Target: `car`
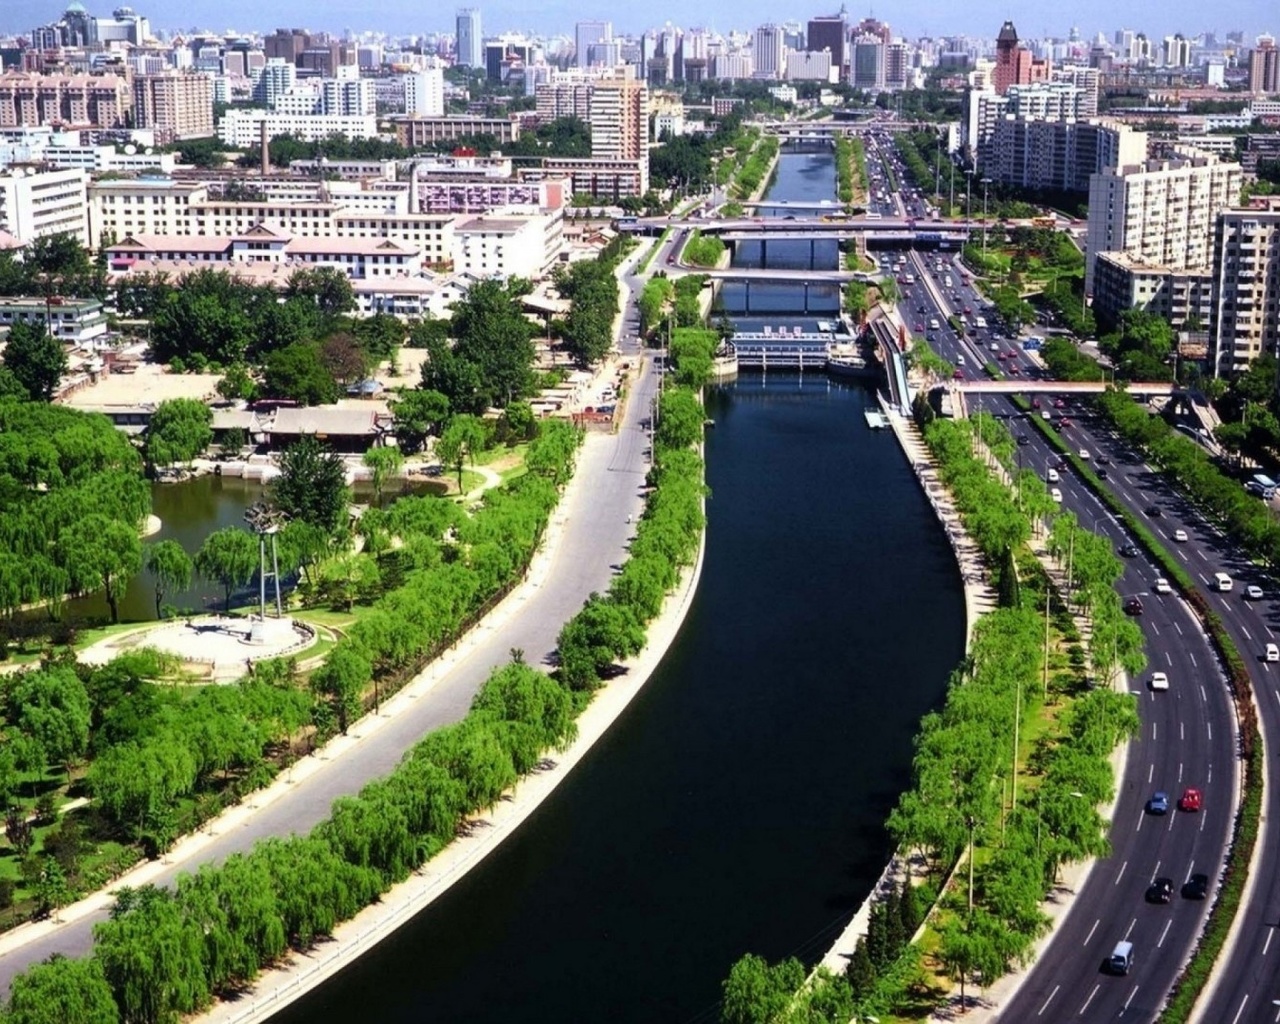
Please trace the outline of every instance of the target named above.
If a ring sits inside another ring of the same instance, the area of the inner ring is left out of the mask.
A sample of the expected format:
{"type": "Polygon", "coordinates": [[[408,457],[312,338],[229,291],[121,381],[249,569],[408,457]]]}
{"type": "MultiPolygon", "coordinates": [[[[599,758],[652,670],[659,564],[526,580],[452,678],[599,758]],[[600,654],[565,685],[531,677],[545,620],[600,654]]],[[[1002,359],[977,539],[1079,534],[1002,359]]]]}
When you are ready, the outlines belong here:
{"type": "Polygon", "coordinates": [[[1010,350],[1007,354],[1007,358],[1011,360],[1016,360],[1017,356],[1017,352],[1010,350]]]}
{"type": "Polygon", "coordinates": [[[1017,435],[1017,442],[1018,446],[1028,446],[1031,442],[1030,437],[1026,435],[1017,435]]]}
{"type": "Polygon", "coordinates": [[[1135,596],[1127,600],[1124,605],[1124,612],[1129,615],[1134,616],[1138,616],[1143,614],[1143,606],[1141,600],[1135,596]]]}
{"type": "Polygon", "coordinates": [[[1195,873],[1183,884],[1181,892],[1184,899],[1202,900],[1206,898],[1209,885],[1209,878],[1207,874],[1195,873]]]}
{"type": "Polygon", "coordinates": [[[1049,468],[1046,473],[1046,482],[1051,483],[1058,483],[1060,478],[1058,471],[1052,468],[1049,468]]]}
{"type": "Polygon", "coordinates": [[[1053,407],[1059,409],[1064,408],[1066,404],[1062,398],[1055,398],[1053,401],[1053,407]]]}
{"type": "Polygon", "coordinates": [[[1104,480],[1108,479],[1108,474],[1107,470],[1103,469],[1099,469],[1095,472],[1098,478],[1104,480]]]}
{"type": "Polygon", "coordinates": [[[1202,805],[1202,793],[1197,787],[1186,787],[1178,802],[1178,809],[1184,812],[1196,812],[1200,810],[1202,805]]]}
{"type": "Polygon", "coordinates": [[[1017,376],[1021,374],[1017,365],[1013,363],[1008,363],[1007,371],[1010,375],[1017,376]]]}
{"type": "Polygon", "coordinates": [[[965,306],[963,309],[963,313],[967,316],[972,314],[971,307],[965,306]]]}
{"type": "Polygon", "coordinates": [[[1169,680],[1167,674],[1161,671],[1152,672],[1149,682],[1150,689],[1153,691],[1169,691],[1169,680]]]}
{"type": "Polygon", "coordinates": [[[1050,492],[1050,497],[1055,503],[1062,504],[1063,500],[1063,496],[1062,491],[1058,488],[1053,488],[1050,492]]]}
{"type": "Polygon", "coordinates": [[[1280,662],[1280,646],[1274,643],[1268,643],[1265,648],[1264,655],[1265,661],[1270,662],[1280,662]]]}
{"type": "Polygon", "coordinates": [[[1149,886],[1146,891],[1145,898],[1147,902],[1154,903],[1166,904],[1171,902],[1174,888],[1173,880],[1167,877],[1157,877],[1149,886]]]}
{"type": "Polygon", "coordinates": [[[953,379],[961,380],[965,380],[965,375],[963,370],[957,367],[953,372],[953,379]]]}
{"type": "Polygon", "coordinates": [[[1173,533],[1172,538],[1175,542],[1182,543],[1186,543],[1188,540],[1188,533],[1183,529],[1176,529],[1173,533]]]}
{"type": "Polygon", "coordinates": [[[1149,505],[1144,509],[1146,516],[1153,518],[1160,518],[1163,513],[1159,506],[1155,505],[1149,505]]]}
{"type": "Polygon", "coordinates": [[[1147,806],[1148,812],[1154,815],[1164,815],[1168,813],[1169,807],[1169,801],[1168,794],[1163,791],[1155,791],[1149,800],[1147,806]]]}
{"type": "Polygon", "coordinates": [[[999,344],[993,341],[989,346],[990,351],[997,353],[997,358],[1000,359],[1006,358],[1000,350],[999,344]]]}
{"type": "Polygon", "coordinates": [[[1172,588],[1168,580],[1163,577],[1159,577],[1154,580],[1152,588],[1155,593],[1160,594],[1168,594],[1172,593],[1172,588]]]}
{"type": "Polygon", "coordinates": [[[1250,585],[1245,588],[1244,595],[1247,600],[1260,600],[1264,597],[1264,593],[1261,587],[1256,585],[1250,585]]]}
{"type": "Polygon", "coordinates": [[[1130,542],[1123,545],[1119,548],[1119,554],[1124,557],[1137,557],[1139,554],[1139,550],[1136,544],[1130,542]]]}
{"type": "Polygon", "coordinates": [[[1032,408],[1037,410],[1041,408],[1041,400],[1037,398],[1032,400],[1031,404],[1032,408]]]}
{"type": "MultiPolygon", "coordinates": [[[[1078,457],[1084,461],[1088,461],[1091,457],[1089,451],[1083,447],[1078,450],[1078,457]]],[[[1064,425],[1068,425],[1069,421],[1064,418],[1064,425]]]]}
{"type": "Polygon", "coordinates": [[[1046,409],[1042,409],[1040,413],[1042,420],[1048,422],[1052,421],[1052,414],[1050,410],[1046,409]]]}
{"type": "Polygon", "coordinates": [[[922,333],[926,330],[925,325],[921,322],[917,322],[915,325],[915,330],[922,333]]]}
{"type": "Polygon", "coordinates": [[[1100,466],[1105,466],[1110,465],[1110,458],[1101,455],[1096,458],[1096,464],[1100,466]]]}

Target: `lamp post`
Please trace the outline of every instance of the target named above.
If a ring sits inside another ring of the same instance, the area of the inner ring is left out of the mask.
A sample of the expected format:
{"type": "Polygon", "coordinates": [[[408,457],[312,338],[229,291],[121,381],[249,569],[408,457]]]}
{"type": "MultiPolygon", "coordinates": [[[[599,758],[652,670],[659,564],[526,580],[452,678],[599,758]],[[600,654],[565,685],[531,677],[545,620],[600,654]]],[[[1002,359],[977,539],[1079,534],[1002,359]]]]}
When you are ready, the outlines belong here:
{"type": "Polygon", "coordinates": [[[258,502],[246,509],[243,517],[246,524],[259,540],[260,569],[259,576],[259,619],[252,625],[249,639],[250,643],[263,644],[267,642],[266,629],[266,580],[269,575],[273,580],[277,620],[283,618],[279,581],[277,545],[276,536],[288,517],[284,513],[262,502],[258,502]],[[271,571],[267,569],[266,543],[268,535],[271,540],[271,571]]]}
{"type": "Polygon", "coordinates": [[[971,192],[972,178],[975,171],[971,168],[965,170],[966,180],[965,217],[967,223],[971,221],[971,192]]]}
{"type": "Polygon", "coordinates": [[[985,177],[980,180],[983,187],[983,209],[982,224],[983,228],[982,241],[982,248],[984,259],[987,251],[987,213],[988,187],[992,179],[985,177]]]}

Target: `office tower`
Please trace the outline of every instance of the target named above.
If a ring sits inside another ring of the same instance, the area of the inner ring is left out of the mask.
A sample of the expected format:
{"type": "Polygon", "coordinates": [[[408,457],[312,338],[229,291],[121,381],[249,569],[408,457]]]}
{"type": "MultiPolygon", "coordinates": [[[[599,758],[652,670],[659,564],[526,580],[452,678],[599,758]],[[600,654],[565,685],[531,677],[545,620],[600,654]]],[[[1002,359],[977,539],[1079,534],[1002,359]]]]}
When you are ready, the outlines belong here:
{"type": "Polygon", "coordinates": [[[754,76],[758,78],[780,78],[785,60],[785,48],[782,28],[773,24],[768,24],[759,27],[755,32],[753,50],[754,76]]]}
{"type": "Polygon", "coordinates": [[[1165,67],[1183,68],[1191,65],[1191,43],[1180,33],[1164,38],[1162,48],[1163,63],[1165,67]]]}
{"type": "Polygon", "coordinates": [[[592,48],[611,43],[613,38],[611,22],[606,21],[580,21],[575,25],[575,65],[580,68],[592,66],[592,48]]]}
{"type": "Polygon", "coordinates": [[[1252,360],[1263,354],[1274,354],[1280,344],[1280,315],[1276,312],[1280,297],[1280,201],[1272,199],[1267,209],[1228,209],[1218,215],[1214,239],[1213,280],[1210,322],[1211,351],[1214,375],[1223,376],[1244,370],[1252,360]]]}
{"type": "Polygon", "coordinates": [[[1011,85],[1025,85],[1049,80],[1051,68],[1050,61],[1036,59],[1029,50],[1020,45],[1016,29],[1011,21],[1006,21],[1002,26],[996,40],[996,63],[993,75],[994,90],[1001,95],[1005,94],[1011,85]]]}
{"type": "Polygon", "coordinates": [[[1177,269],[1207,268],[1211,264],[1215,217],[1238,200],[1243,175],[1239,163],[1224,163],[1209,155],[1175,160],[1153,160],[1101,171],[1090,179],[1085,292],[1093,291],[1095,263],[1099,253],[1121,252],[1145,264],[1177,269]]]}
{"type": "Polygon", "coordinates": [[[889,25],[873,18],[868,18],[863,20],[851,30],[851,36],[864,35],[874,36],[886,45],[892,41],[892,33],[889,25]]]}
{"type": "Polygon", "coordinates": [[[1254,93],[1266,94],[1280,92],[1280,51],[1272,38],[1264,36],[1259,38],[1257,45],[1250,55],[1249,68],[1249,90],[1254,93]]]}
{"type": "Polygon", "coordinates": [[[311,37],[304,29],[277,29],[275,33],[264,38],[264,52],[267,59],[277,58],[296,65],[299,57],[311,45],[311,37]]]}
{"type": "Polygon", "coordinates": [[[843,9],[837,15],[812,18],[808,21],[805,49],[810,52],[830,51],[831,65],[837,69],[844,66],[846,55],[846,40],[848,32],[846,16],[843,9]]]}
{"type": "Polygon", "coordinates": [[[458,10],[456,18],[456,45],[455,64],[468,67],[478,67],[484,65],[484,57],[481,24],[481,13],[479,8],[463,8],[458,10]]]}
{"type": "Polygon", "coordinates": [[[851,59],[851,76],[850,81],[854,88],[870,90],[885,89],[887,64],[887,46],[879,36],[865,33],[853,36],[851,59]]]}

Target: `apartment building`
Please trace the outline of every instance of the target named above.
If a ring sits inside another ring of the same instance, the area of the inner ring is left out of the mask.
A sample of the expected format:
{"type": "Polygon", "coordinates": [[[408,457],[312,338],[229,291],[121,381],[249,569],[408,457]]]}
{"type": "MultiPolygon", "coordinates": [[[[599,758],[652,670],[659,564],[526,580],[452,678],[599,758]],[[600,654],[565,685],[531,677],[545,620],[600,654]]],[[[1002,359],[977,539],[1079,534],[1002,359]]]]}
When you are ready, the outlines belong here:
{"type": "Polygon", "coordinates": [[[78,347],[88,347],[95,339],[104,336],[108,329],[108,320],[101,302],[91,299],[78,299],[55,297],[30,296],[26,297],[0,297],[0,329],[7,330],[17,323],[34,324],[47,328],[54,337],[78,347]]]}
{"type": "Polygon", "coordinates": [[[464,221],[456,227],[459,270],[481,277],[495,276],[505,278],[516,276],[531,279],[540,278],[549,272],[557,259],[561,248],[559,228],[563,225],[563,216],[514,218],[485,215],[464,221]]]}
{"type": "Polygon", "coordinates": [[[1107,168],[1115,168],[1144,161],[1147,154],[1147,135],[1119,122],[1038,121],[1007,116],[997,121],[987,149],[987,160],[980,165],[981,172],[995,182],[1033,190],[1042,189],[1088,193],[1091,176],[1107,168]]]}
{"type": "Polygon", "coordinates": [[[110,128],[125,127],[132,113],[133,95],[128,78],[111,74],[40,74],[12,71],[0,75],[0,128],[47,125],[71,125],[110,128]]]}
{"type": "Polygon", "coordinates": [[[1207,268],[1184,269],[1146,264],[1124,253],[1099,253],[1095,265],[1093,311],[1105,329],[1115,325],[1125,310],[1136,308],[1159,316],[1179,328],[1191,321],[1204,325],[1211,323],[1214,272],[1207,268]]]}
{"type": "Polygon", "coordinates": [[[165,143],[213,136],[215,132],[213,113],[213,79],[207,75],[175,72],[137,76],[133,81],[134,127],[155,129],[158,141],[165,143]]]}
{"type": "Polygon", "coordinates": [[[1224,376],[1245,369],[1250,361],[1264,353],[1280,352],[1280,200],[1273,199],[1265,209],[1226,209],[1218,215],[1214,236],[1213,289],[1212,315],[1209,320],[1212,368],[1215,375],[1224,376]]]}
{"type": "Polygon", "coordinates": [[[649,91],[644,83],[629,78],[603,78],[595,82],[590,98],[589,111],[593,158],[608,160],[643,160],[647,167],[647,150],[649,103],[649,91]]]}
{"type": "Polygon", "coordinates": [[[1262,38],[1251,53],[1249,61],[1249,91],[1258,94],[1271,94],[1280,93],[1280,51],[1272,38],[1262,38]]]}
{"type": "Polygon", "coordinates": [[[1238,200],[1243,175],[1238,163],[1223,163],[1205,154],[1177,160],[1151,160],[1140,164],[1104,169],[1090,179],[1085,292],[1093,293],[1095,261],[1100,252],[1124,252],[1141,263],[1178,269],[1208,268],[1212,261],[1215,216],[1238,200]]]}
{"type": "Polygon", "coordinates": [[[321,141],[335,133],[351,138],[374,138],[377,134],[376,116],[372,115],[289,114],[263,110],[229,110],[219,122],[218,135],[224,144],[238,148],[249,148],[259,141],[261,126],[265,121],[269,137],[292,135],[304,141],[321,141]]]}
{"type": "Polygon", "coordinates": [[[40,238],[64,233],[73,235],[81,244],[88,244],[89,240],[86,195],[88,176],[83,169],[42,170],[23,167],[16,167],[0,175],[0,230],[12,235],[23,245],[40,238]]]}

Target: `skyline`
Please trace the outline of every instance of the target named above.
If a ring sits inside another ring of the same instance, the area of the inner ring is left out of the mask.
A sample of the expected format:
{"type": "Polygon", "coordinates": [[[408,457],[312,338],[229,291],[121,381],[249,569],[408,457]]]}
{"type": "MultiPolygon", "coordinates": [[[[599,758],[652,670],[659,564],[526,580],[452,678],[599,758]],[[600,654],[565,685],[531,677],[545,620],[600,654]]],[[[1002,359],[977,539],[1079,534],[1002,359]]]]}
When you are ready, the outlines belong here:
{"type": "MultiPolygon", "coordinates": [[[[767,22],[802,21],[838,10],[838,4],[816,0],[812,10],[793,3],[783,7],[760,0],[704,9],[705,14],[690,21],[687,6],[673,2],[646,7],[648,22],[641,23],[628,8],[622,21],[607,4],[589,7],[553,0],[532,13],[527,6],[509,1],[492,4],[462,3],[436,10],[426,17],[406,6],[398,12],[393,4],[371,8],[341,0],[286,0],[265,13],[262,5],[248,0],[193,0],[182,5],[181,23],[165,9],[167,4],[142,1],[134,9],[148,18],[154,30],[268,33],[279,27],[300,27],[336,33],[373,31],[402,36],[432,33],[453,34],[455,7],[480,6],[485,35],[522,30],[538,34],[571,36],[577,20],[610,19],[619,34],[639,34],[668,22],[685,28],[696,25],[722,32],[752,29],[767,22]]],[[[1244,31],[1247,46],[1257,35],[1277,28],[1266,23],[1267,13],[1255,0],[1226,0],[1212,9],[1213,24],[1206,24],[1204,6],[1187,0],[1127,6],[1121,14],[1113,5],[1094,0],[1073,6],[1069,17],[1056,24],[1043,10],[1008,10],[1011,5],[984,0],[962,7],[935,1],[887,11],[872,4],[864,11],[848,7],[852,23],[870,15],[886,20],[896,34],[911,37],[953,35],[993,39],[1004,19],[1012,20],[1023,38],[1066,37],[1074,25],[1085,40],[1102,31],[1109,38],[1116,29],[1129,28],[1159,37],[1180,32],[1187,37],[1206,32],[1244,31]]],[[[24,35],[37,26],[57,20],[67,5],[56,0],[13,0],[0,15],[0,34],[24,35]]],[[[108,16],[117,4],[107,0],[90,0],[85,5],[93,15],[108,16]]]]}

